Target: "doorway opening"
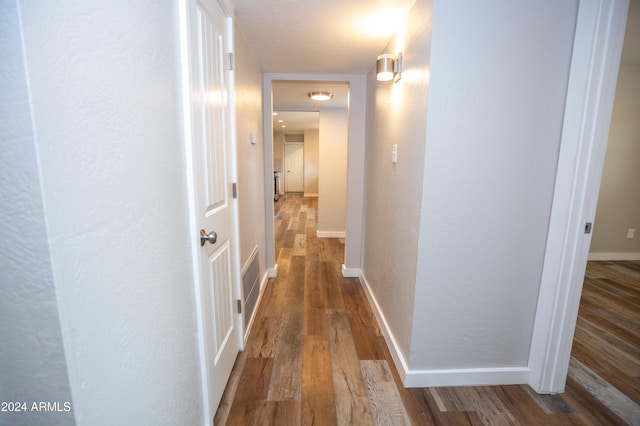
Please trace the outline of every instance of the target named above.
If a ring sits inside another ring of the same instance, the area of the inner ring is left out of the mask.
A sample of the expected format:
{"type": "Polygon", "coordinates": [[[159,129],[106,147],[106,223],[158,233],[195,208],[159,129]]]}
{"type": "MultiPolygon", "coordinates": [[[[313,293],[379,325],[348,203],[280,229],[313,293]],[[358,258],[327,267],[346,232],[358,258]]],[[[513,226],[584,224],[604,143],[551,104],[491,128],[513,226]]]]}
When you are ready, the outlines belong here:
{"type": "Polygon", "coordinates": [[[274,110],[273,115],[273,159],[275,199],[287,192],[294,192],[301,193],[306,197],[317,197],[318,193],[319,115],[319,111],[306,111],[274,110]]]}
{"type": "Polygon", "coordinates": [[[349,138],[348,127],[349,86],[345,83],[310,81],[276,81],[273,85],[273,157],[274,173],[276,177],[280,166],[280,184],[284,189],[284,193],[293,193],[302,194],[306,197],[316,197],[318,205],[316,237],[345,238],[347,189],[347,161],[349,138]],[[316,92],[328,93],[327,100],[311,100],[311,94],[316,92]]]}
{"type": "Polygon", "coordinates": [[[268,106],[264,112],[266,193],[274,195],[266,197],[267,233],[267,260],[270,276],[275,277],[277,273],[274,227],[274,208],[278,197],[287,192],[296,192],[304,196],[318,198],[318,237],[345,238],[345,261],[343,271],[359,273],[364,164],[364,122],[366,107],[366,76],[346,76],[342,78],[318,76],[274,75],[265,74],[264,83],[264,105],[268,106]],[[311,100],[309,94],[316,91],[331,92],[332,96],[327,102],[311,100]],[[352,269],[345,268],[350,258],[352,269]],[[351,104],[354,99],[360,100],[357,105],[351,104]]]}
{"type": "Polygon", "coordinates": [[[640,129],[635,122],[640,110],[640,55],[634,54],[632,49],[640,53],[640,2],[630,2],[610,126],[606,144],[606,152],[586,271],[584,275],[578,314],[571,351],[567,387],[578,384],[588,389],[607,389],[605,399],[602,390],[594,393],[595,398],[622,418],[633,424],[634,412],[623,407],[635,405],[640,395],[633,383],[633,375],[639,371],[640,358],[636,343],[638,337],[637,316],[638,308],[631,301],[640,296],[640,241],[634,233],[640,224],[640,171],[635,164],[640,158],[640,129]]]}

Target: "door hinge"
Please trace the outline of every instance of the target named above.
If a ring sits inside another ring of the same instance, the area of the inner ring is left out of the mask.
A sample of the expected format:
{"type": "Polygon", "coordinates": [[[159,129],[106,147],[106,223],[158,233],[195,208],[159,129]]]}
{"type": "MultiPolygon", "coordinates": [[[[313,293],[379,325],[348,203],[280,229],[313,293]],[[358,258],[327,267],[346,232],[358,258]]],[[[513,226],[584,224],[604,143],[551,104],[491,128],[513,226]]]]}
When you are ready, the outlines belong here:
{"type": "Polygon", "coordinates": [[[237,313],[240,314],[242,313],[242,307],[241,300],[238,299],[237,302],[237,313]]]}
{"type": "Polygon", "coordinates": [[[584,230],[585,235],[586,234],[590,234],[592,230],[592,222],[586,222],[584,230]]]}
{"type": "Polygon", "coordinates": [[[237,199],[237,183],[233,182],[235,183],[232,183],[232,198],[237,199]]]}
{"type": "Polygon", "coordinates": [[[234,70],[234,59],[233,52],[229,52],[228,55],[228,70],[234,70]]]}

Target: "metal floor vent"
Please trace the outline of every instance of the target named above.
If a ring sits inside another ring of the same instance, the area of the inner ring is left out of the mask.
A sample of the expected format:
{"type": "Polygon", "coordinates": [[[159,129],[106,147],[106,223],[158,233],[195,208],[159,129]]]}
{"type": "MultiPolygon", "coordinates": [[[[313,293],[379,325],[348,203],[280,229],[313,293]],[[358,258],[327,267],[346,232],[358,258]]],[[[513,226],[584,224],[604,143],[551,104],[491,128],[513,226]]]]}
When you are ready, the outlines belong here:
{"type": "Polygon", "coordinates": [[[260,290],[259,279],[260,273],[258,253],[257,247],[253,254],[250,263],[243,275],[242,279],[243,285],[244,307],[244,323],[245,331],[252,316],[260,290]]]}

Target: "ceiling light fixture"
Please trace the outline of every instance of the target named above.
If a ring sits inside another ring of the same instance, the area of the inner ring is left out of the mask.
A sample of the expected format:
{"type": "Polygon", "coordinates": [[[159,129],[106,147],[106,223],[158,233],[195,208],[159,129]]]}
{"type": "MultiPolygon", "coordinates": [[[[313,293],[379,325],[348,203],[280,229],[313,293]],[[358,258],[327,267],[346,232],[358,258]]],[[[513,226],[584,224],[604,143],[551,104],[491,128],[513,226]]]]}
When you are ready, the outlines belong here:
{"type": "Polygon", "coordinates": [[[402,53],[399,53],[395,56],[388,54],[382,54],[377,57],[376,67],[377,81],[392,81],[396,82],[401,79],[402,57],[402,53]]]}
{"type": "Polygon", "coordinates": [[[326,101],[332,99],[333,95],[333,93],[328,91],[318,91],[316,92],[310,92],[308,95],[309,98],[313,100],[322,101],[326,101]]]}

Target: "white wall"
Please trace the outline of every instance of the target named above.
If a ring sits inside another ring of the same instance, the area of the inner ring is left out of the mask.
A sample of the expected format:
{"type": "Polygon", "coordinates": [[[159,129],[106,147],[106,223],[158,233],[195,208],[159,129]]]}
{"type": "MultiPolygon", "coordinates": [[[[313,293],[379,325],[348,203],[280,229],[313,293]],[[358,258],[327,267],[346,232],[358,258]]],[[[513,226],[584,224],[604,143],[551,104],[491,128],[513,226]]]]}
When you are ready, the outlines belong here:
{"type": "MultiPolygon", "coordinates": [[[[348,159],[347,190],[348,196],[346,201],[345,260],[343,273],[352,276],[358,276],[360,270],[362,243],[362,230],[364,174],[365,124],[367,94],[366,89],[366,76],[358,75],[342,75],[272,74],[266,73],[263,77],[263,102],[267,105],[271,102],[273,82],[283,80],[344,82],[349,84],[349,90],[350,104],[347,117],[348,137],[348,159]]],[[[265,203],[267,225],[266,230],[267,250],[267,262],[269,273],[274,277],[277,273],[277,266],[275,262],[273,222],[273,200],[268,198],[265,203]]],[[[272,127],[272,116],[267,109],[263,117],[263,126],[265,130],[265,138],[270,138],[265,145],[265,176],[269,179],[272,174],[274,141],[275,136],[272,127]]],[[[271,190],[266,188],[267,193],[271,190]]]]}
{"type": "Polygon", "coordinates": [[[284,172],[283,174],[284,162],[283,155],[284,133],[277,131],[273,133],[272,149],[273,167],[273,171],[279,171],[280,173],[279,187],[278,189],[279,193],[284,194],[284,172]]]}
{"type": "Polygon", "coordinates": [[[605,161],[591,246],[591,256],[601,260],[608,259],[640,258],[640,166],[640,84],[640,66],[621,66],[618,79],[605,161]],[[628,228],[636,229],[634,239],[627,239],[628,228]]]}
{"type": "Polygon", "coordinates": [[[424,173],[424,153],[425,145],[430,41],[431,37],[431,1],[418,0],[401,29],[384,51],[390,53],[403,52],[403,78],[397,83],[376,81],[374,70],[369,75],[367,86],[367,138],[365,146],[365,175],[362,273],[365,281],[376,300],[403,357],[407,360],[410,351],[418,248],[418,233],[420,224],[422,177],[424,173]],[[392,163],[392,144],[398,144],[398,165],[392,163]]]}
{"type": "Polygon", "coordinates": [[[577,8],[577,2],[526,2],[522,3],[457,1],[453,2],[417,0],[404,25],[384,52],[403,52],[403,76],[397,84],[376,82],[373,69],[368,78],[368,91],[376,95],[368,100],[362,276],[406,384],[413,386],[525,382],[529,352],[549,220],[577,8]],[[398,144],[398,165],[391,164],[392,144],[398,144]]]}
{"type": "Polygon", "coordinates": [[[350,101],[348,113],[349,141],[348,145],[347,196],[344,262],[342,272],[344,276],[359,277],[361,269],[363,236],[365,169],[365,148],[367,105],[368,100],[366,75],[352,76],[349,81],[349,97],[350,101]]]}
{"type": "Polygon", "coordinates": [[[265,247],[264,143],[262,128],[262,72],[248,43],[243,33],[236,23],[234,27],[235,73],[238,179],[239,222],[240,240],[240,266],[244,267],[256,247],[258,247],[261,278],[266,272],[265,247]],[[250,142],[250,133],[255,133],[258,142],[253,146],[250,142]]]}
{"type": "Polygon", "coordinates": [[[316,128],[315,130],[304,130],[304,196],[317,196],[318,192],[319,146],[318,147],[319,137],[319,132],[316,128]]]}
{"type": "MultiPolygon", "coordinates": [[[[0,78],[2,82],[0,105],[0,185],[2,195],[0,202],[0,307],[0,401],[7,402],[27,402],[29,411],[34,401],[58,402],[64,409],[64,402],[73,404],[70,388],[54,282],[52,259],[49,249],[37,155],[22,46],[17,2],[6,1],[0,3],[0,49],[4,58],[0,62],[0,78]]],[[[44,414],[28,411],[20,413],[0,412],[0,425],[55,423],[59,425],[75,424],[73,412],[44,414]]]]}
{"type": "MultiPolygon", "coordinates": [[[[45,218],[35,217],[35,225],[47,226],[53,280],[56,292],[75,419],[79,424],[202,424],[202,401],[189,237],[186,187],[184,143],[181,118],[178,5],[122,1],[100,1],[40,3],[20,2],[26,61],[39,171],[31,159],[30,173],[40,172],[45,218]]],[[[11,236],[24,242],[24,236],[16,229],[11,236]]],[[[55,373],[50,380],[59,382],[64,374],[55,373]]],[[[47,276],[46,256],[43,252],[43,274],[47,276]]],[[[63,390],[65,383],[56,383],[63,390]]]]}
{"type": "Polygon", "coordinates": [[[320,111],[319,120],[319,147],[318,218],[318,235],[331,237],[344,236],[345,231],[347,192],[347,177],[348,131],[349,127],[347,109],[335,109],[325,108],[320,111]]]}
{"type": "MultiPolygon", "coordinates": [[[[557,161],[577,7],[577,2],[534,1],[513,3],[496,0],[487,2],[436,2],[434,8],[428,121],[417,280],[410,366],[428,372],[450,369],[485,369],[490,376],[492,368],[526,368],[542,268],[557,161]]],[[[516,374],[511,380],[524,380],[516,374]]]]}

